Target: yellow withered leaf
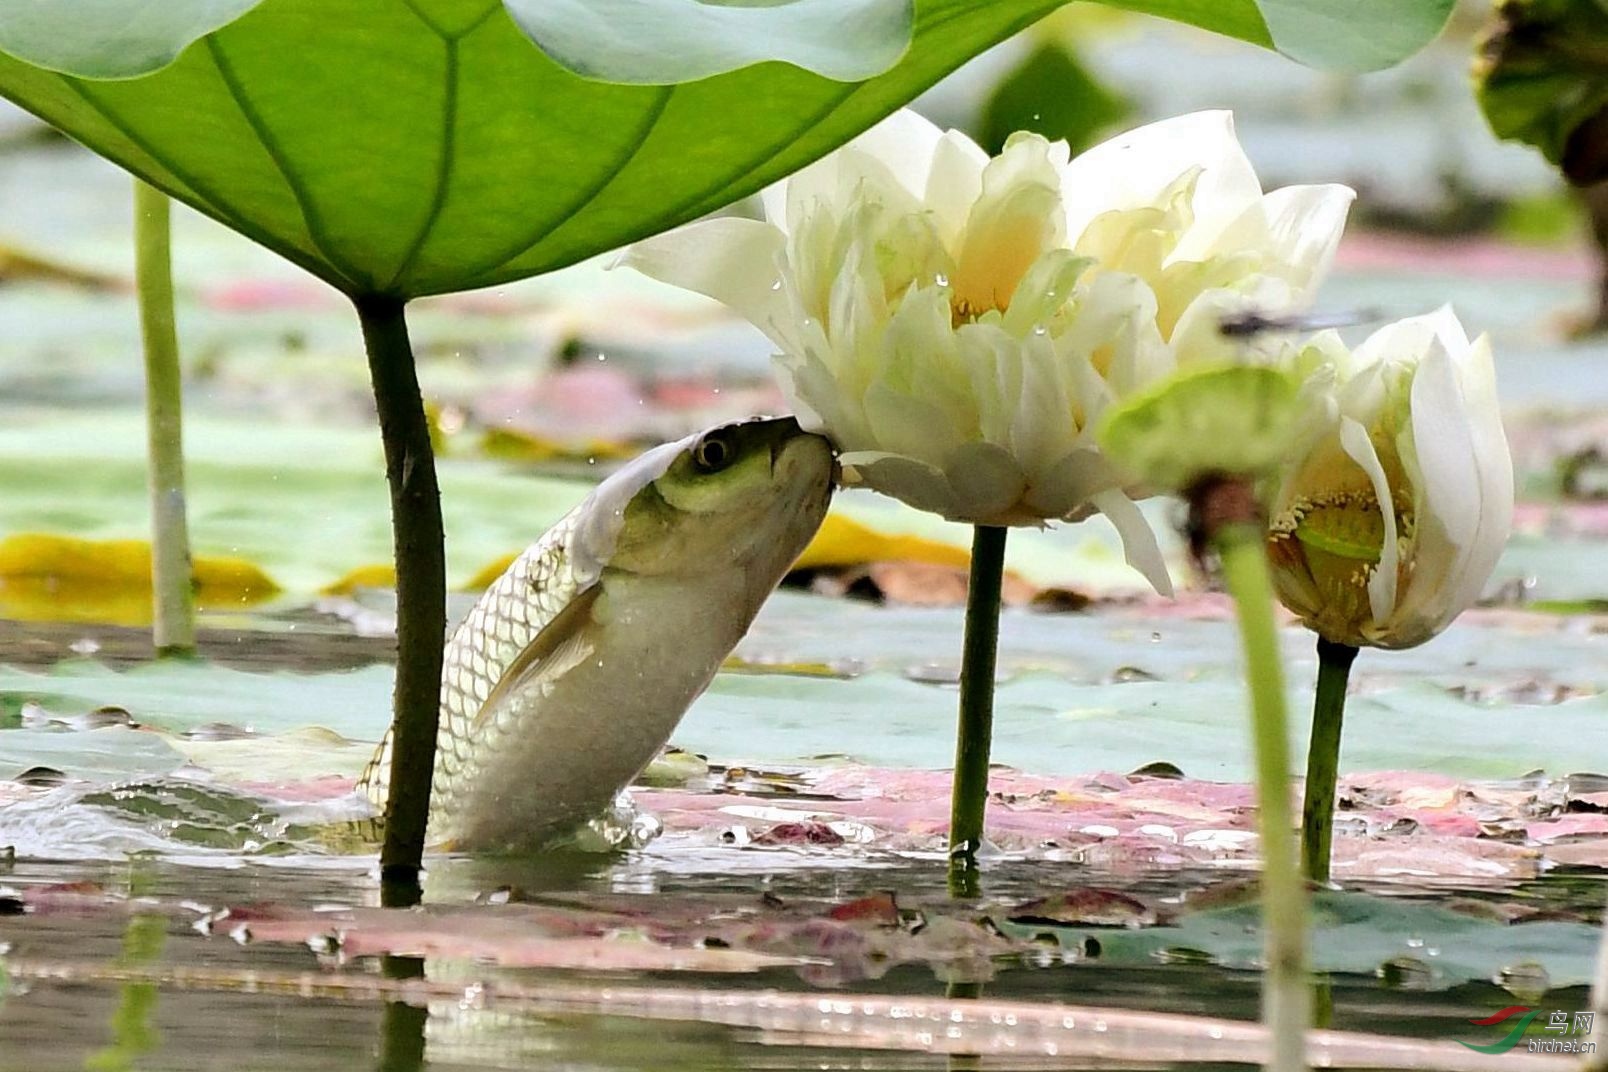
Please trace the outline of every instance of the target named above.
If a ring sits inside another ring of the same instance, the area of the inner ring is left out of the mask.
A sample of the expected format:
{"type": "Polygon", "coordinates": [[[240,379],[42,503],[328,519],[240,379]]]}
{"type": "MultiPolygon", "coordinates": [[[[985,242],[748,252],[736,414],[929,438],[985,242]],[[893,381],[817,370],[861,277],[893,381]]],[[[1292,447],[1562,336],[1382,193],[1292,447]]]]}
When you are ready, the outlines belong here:
{"type": "MultiPolygon", "coordinates": [[[[151,621],[151,548],[144,540],[94,540],[44,533],[19,533],[0,540],[0,613],[19,620],[99,622],[141,626],[151,621]]],[[[260,603],[281,591],[278,585],[256,565],[241,558],[199,556],[193,562],[196,603],[200,609],[236,608],[260,603]]]]}
{"type": "Polygon", "coordinates": [[[483,435],[480,444],[482,452],[491,457],[522,461],[545,461],[563,459],[582,461],[600,460],[619,461],[635,457],[641,451],[638,447],[625,443],[599,439],[566,441],[508,428],[488,428],[483,435]]]}
{"type": "Polygon", "coordinates": [[[84,268],[34,252],[8,245],[0,245],[0,280],[11,281],[35,280],[65,284],[101,291],[129,289],[132,281],[110,274],[84,268]]]}
{"type": "Polygon", "coordinates": [[[504,573],[521,552],[514,552],[489,563],[478,571],[459,589],[466,592],[476,592],[485,590],[504,573]]]}
{"type": "Polygon", "coordinates": [[[350,595],[361,589],[395,589],[396,575],[393,563],[375,563],[353,568],[336,581],[319,589],[321,596],[350,595]]]}
{"type": "Polygon", "coordinates": [[[794,565],[794,569],[813,569],[851,566],[884,561],[910,561],[965,568],[969,566],[969,554],[965,549],[908,534],[892,535],[881,533],[859,522],[837,514],[829,514],[819,531],[794,565]]]}

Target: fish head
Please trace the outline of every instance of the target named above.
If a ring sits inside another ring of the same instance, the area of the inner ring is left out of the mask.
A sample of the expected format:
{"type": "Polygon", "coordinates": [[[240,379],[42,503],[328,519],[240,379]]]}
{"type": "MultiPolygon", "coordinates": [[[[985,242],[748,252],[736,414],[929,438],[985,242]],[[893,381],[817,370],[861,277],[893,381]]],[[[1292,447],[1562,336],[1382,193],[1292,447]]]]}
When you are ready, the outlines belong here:
{"type": "Polygon", "coordinates": [[[835,478],[837,465],[827,439],[804,431],[793,417],[752,419],[718,426],[644,454],[609,479],[620,482],[618,489],[599,488],[600,495],[611,490],[619,520],[607,568],[651,576],[741,568],[770,590],[807,545],[825,516],[835,478]]]}

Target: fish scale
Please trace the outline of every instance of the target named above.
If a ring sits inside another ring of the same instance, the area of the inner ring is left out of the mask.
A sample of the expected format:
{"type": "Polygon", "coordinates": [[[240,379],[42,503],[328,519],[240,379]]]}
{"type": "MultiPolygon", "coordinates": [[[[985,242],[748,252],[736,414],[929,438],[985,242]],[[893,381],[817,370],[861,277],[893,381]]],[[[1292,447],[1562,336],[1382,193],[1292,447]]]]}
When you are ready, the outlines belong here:
{"type": "MultiPolygon", "coordinates": [[[[476,728],[475,721],[486,701],[515,660],[588,581],[574,567],[569,544],[577,531],[577,510],[571,512],[522,553],[486,592],[456,629],[444,652],[436,765],[432,785],[432,812],[452,812],[454,792],[474,779],[477,766],[475,756],[495,749],[498,737],[512,728],[493,717],[476,728]]],[[[360,791],[377,809],[383,809],[389,790],[393,731],[389,731],[360,778],[360,791]]]]}

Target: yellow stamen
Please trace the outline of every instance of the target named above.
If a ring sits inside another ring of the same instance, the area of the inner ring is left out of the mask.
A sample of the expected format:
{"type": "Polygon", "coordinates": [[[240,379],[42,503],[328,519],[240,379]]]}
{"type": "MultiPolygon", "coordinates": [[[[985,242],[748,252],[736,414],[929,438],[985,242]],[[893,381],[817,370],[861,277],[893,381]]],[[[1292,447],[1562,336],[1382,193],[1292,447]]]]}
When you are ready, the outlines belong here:
{"type": "MultiPolygon", "coordinates": [[[[1385,534],[1384,517],[1372,489],[1361,488],[1296,499],[1269,527],[1268,548],[1283,600],[1320,634],[1337,641],[1361,644],[1363,631],[1373,620],[1367,585],[1380,561],[1385,534]]],[[[1409,540],[1413,526],[1412,512],[1393,504],[1399,543],[1409,540]]]]}

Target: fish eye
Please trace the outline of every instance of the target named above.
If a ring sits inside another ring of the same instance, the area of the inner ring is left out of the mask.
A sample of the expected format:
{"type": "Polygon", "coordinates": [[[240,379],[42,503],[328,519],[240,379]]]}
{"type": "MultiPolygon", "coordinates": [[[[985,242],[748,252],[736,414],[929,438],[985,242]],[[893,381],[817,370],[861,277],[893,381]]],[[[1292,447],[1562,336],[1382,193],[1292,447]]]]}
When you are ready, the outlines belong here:
{"type": "Polygon", "coordinates": [[[727,435],[722,433],[711,433],[701,438],[693,449],[692,458],[695,467],[699,472],[708,473],[716,472],[727,466],[733,459],[735,453],[727,435]]]}

